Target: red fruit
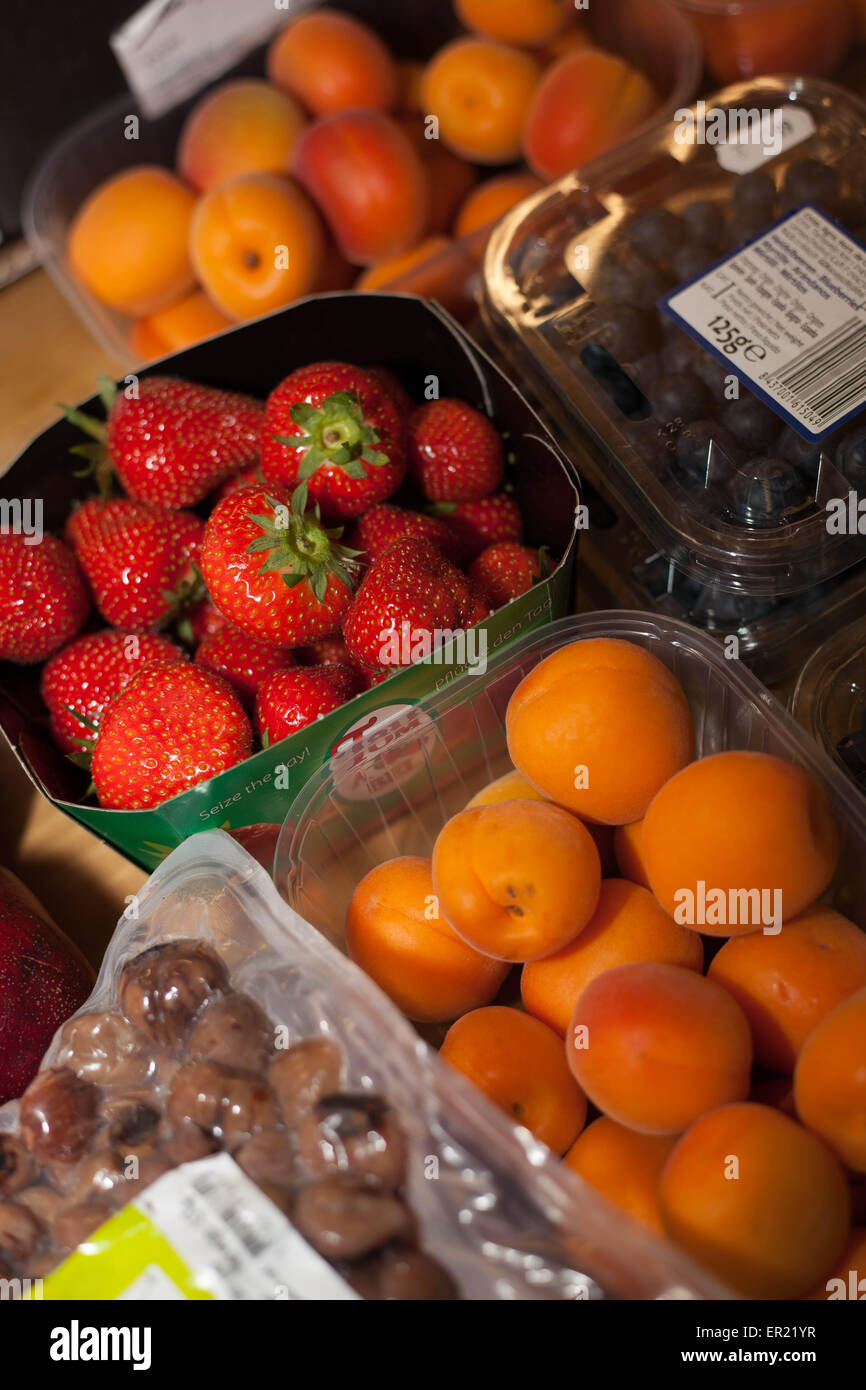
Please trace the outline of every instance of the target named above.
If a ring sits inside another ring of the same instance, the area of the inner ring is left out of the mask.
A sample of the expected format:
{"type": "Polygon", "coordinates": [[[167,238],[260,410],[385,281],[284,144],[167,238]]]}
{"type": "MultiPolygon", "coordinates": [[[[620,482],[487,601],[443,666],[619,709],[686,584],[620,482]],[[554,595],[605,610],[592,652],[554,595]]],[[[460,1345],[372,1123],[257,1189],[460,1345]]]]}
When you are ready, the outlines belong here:
{"type": "Polygon", "coordinates": [[[369,562],[376,559],[397,540],[411,538],[423,539],[433,544],[452,561],[456,561],[457,549],[453,535],[444,521],[422,513],[406,510],[387,503],[373,508],[358,520],[347,539],[351,547],[361,552],[364,560],[369,562]]]}
{"type": "Polygon", "coordinates": [[[74,637],[82,626],[89,611],[89,601],[76,559],[60,540],[46,534],[37,544],[27,544],[27,536],[0,533],[0,659],[23,664],[33,664],[46,659],[74,637]]]}
{"type": "Polygon", "coordinates": [[[458,503],[439,503],[435,511],[455,539],[460,563],[465,566],[470,564],[486,547],[499,542],[521,542],[523,530],[521,513],[515,499],[505,492],[498,492],[481,499],[458,503]]]}
{"type": "Polygon", "coordinates": [[[474,604],[467,579],[427,540],[409,539],[396,542],[371,565],[344,620],[343,632],[350,655],[355,662],[368,669],[389,671],[429,653],[445,633],[463,629],[474,604]]]}
{"type": "Polygon", "coordinates": [[[488,618],[494,610],[494,606],[487,593],[476,584],[470,582],[471,605],[467,614],[465,627],[472,627],[488,618]]]}
{"type": "Polygon", "coordinates": [[[542,579],[544,572],[541,554],[537,549],[514,543],[504,542],[489,547],[481,553],[471,566],[469,572],[470,581],[488,596],[494,609],[501,607],[511,600],[526,592],[542,579]]]}
{"type": "Polygon", "coordinates": [[[306,509],[307,487],[303,484],[292,493],[257,486],[234,493],[216,506],[207,523],[201,566],[211,598],[230,621],[243,630],[283,648],[302,645],[334,632],[352,598],[352,557],[336,542],[337,533],[324,529],[315,509],[306,509]]]}
{"type": "Polygon", "coordinates": [[[258,457],[263,417],[262,404],[246,395],[210,388],[169,377],[152,376],[141,379],[134,397],[118,391],[111,382],[104,381],[103,398],[109,409],[104,425],[76,410],[66,410],[67,417],[104,445],[107,458],[97,458],[93,466],[98,476],[112,466],[129,497],[169,507],[194,506],[233,473],[250,466],[258,457]]]}
{"type": "Polygon", "coordinates": [[[500,486],[504,475],[505,459],[502,439],[488,418],[463,401],[443,397],[419,407],[410,419],[408,472],[411,478],[429,500],[436,502],[467,502],[485,497],[500,486]]]}
{"type": "Polygon", "coordinates": [[[297,649],[294,654],[302,665],[309,666],[332,664],[350,664],[350,658],[341,632],[337,631],[324,637],[315,642],[297,649]]]}
{"type": "Polygon", "coordinates": [[[267,483],[290,489],[300,482],[308,481],[310,498],[320,505],[324,520],[330,524],[356,517],[392,494],[402,484],[406,469],[406,427],[392,399],[378,379],[366,371],[340,362],[318,363],[292,373],[278,385],[267,400],[262,441],[262,470],[267,483]]]}
{"type": "Polygon", "coordinates": [[[261,823],[254,825],[232,829],[228,832],[244,849],[264,867],[269,874],[273,873],[276,850],[282,826],[271,823],[261,823]]]}
{"type": "Polygon", "coordinates": [[[223,677],[235,691],[245,706],[251,706],[259,689],[265,680],[274,673],[294,667],[295,659],[291,653],[228,623],[223,625],[218,632],[202,641],[195,654],[195,662],[223,677]]]}
{"type": "Polygon", "coordinates": [[[187,661],[155,662],[137,674],[105,712],[95,744],[91,772],[101,807],[119,810],[150,809],[246,759],[252,751],[252,729],[236,695],[222,678],[187,661]]]}
{"type": "Polygon", "coordinates": [[[149,633],[136,634],[119,630],[105,630],[81,637],[52,658],[43,670],[41,685],[42,698],[49,711],[52,734],[62,750],[68,753],[81,752],[81,743],[92,739],[93,727],[99,724],[108,705],[143,667],[153,660],[182,657],[180,649],[166,637],[149,633]]]}
{"type": "Polygon", "coordinates": [[[264,746],[277,742],[336,709],[359,692],[360,682],[357,675],[349,666],[333,664],[276,672],[265,681],[257,695],[255,712],[256,724],[264,746]]]}
{"type": "Polygon", "coordinates": [[[254,465],[231,476],[216,489],[211,499],[211,507],[217,505],[221,500],[244,487],[261,485],[263,481],[260,465],[258,461],[254,465]]]}
{"type": "Polygon", "coordinates": [[[159,627],[194,593],[196,581],[194,566],[199,562],[205,523],[193,515],[123,498],[108,500],[92,497],[70,515],[65,533],[91,586],[97,607],[105,620],[113,626],[140,631],[159,627]]]}
{"type": "Polygon", "coordinates": [[[56,1029],[86,1001],[94,981],[94,972],[78,949],[58,928],[26,887],[12,873],[0,868],[0,1105],[21,1095],[34,1076],[56,1029]]]}
{"type": "Polygon", "coordinates": [[[415,403],[396,374],[386,367],[380,366],[376,366],[365,369],[378,380],[392,400],[402,418],[408,421],[415,408],[415,403]]]}
{"type": "Polygon", "coordinates": [[[227,621],[206,594],[185,615],[178,627],[178,635],[192,647],[197,647],[206,637],[211,636],[225,626],[227,621]]]}

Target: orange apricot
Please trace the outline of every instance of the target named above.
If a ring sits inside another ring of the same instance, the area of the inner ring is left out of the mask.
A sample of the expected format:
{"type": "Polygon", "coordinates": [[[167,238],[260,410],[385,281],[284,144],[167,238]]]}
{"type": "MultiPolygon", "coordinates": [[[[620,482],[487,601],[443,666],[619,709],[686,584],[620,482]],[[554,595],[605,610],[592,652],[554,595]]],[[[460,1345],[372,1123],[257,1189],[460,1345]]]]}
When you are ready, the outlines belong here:
{"type": "Polygon", "coordinates": [[[643,853],[643,819],[630,824],[617,826],[614,831],[614,849],[616,860],[621,876],[646,888],[651,887],[643,853]]]}
{"type": "Polygon", "coordinates": [[[455,9],[458,17],[466,27],[485,36],[519,45],[543,45],[550,41],[564,27],[572,10],[572,0],[455,0],[455,9]]]}
{"type": "Polygon", "coordinates": [[[658,1197],[658,1187],[663,1169],[677,1141],[675,1137],[643,1134],[623,1126],[606,1116],[600,1116],[586,1127],[565,1156],[564,1162],[607,1199],[658,1234],[664,1234],[658,1197]]]}
{"type": "Polygon", "coordinates": [[[397,97],[398,79],[396,66],[387,48],[372,28],[350,15],[322,6],[295,19],[271,42],[266,59],[267,75],[272,82],[297,98],[317,116],[358,109],[387,111],[391,109],[397,97]]]}
{"type": "Polygon", "coordinates": [[[565,1043],[571,1068],[583,1090],[600,1110],[624,1125],[650,1135],[682,1133],[700,1114],[724,1103],[744,1098],[749,1092],[752,1051],[748,1024],[738,1005],[721,987],[690,969],[670,964],[650,962],[618,965],[593,978],[578,999],[565,1043]]]}
{"type": "Polygon", "coordinates": [[[132,339],[134,347],[143,358],[152,359],[172,354],[233,326],[233,322],[213,305],[206,294],[199,290],[158,312],[141,319],[134,325],[132,339]]]}
{"type": "Polygon", "coordinates": [[[195,106],[186,120],[180,136],[177,159],[178,169],[183,178],[199,191],[206,191],[242,174],[287,172],[295,145],[307,118],[295,100],[263,80],[241,79],[224,83],[206,94],[195,106]]]}
{"type": "Polygon", "coordinates": [[[813,1301],[863,1300],[866,1296],[866,1227],[853,1226],[848,1241],[837,1262],[803,1298],[813,1301]]]}
{"type": "Polygon", "coordinates": [[[638,821],[661,786],[693,757],[694,737],[688,702],[679,682],[659,659],[639,646],[619,639],[593,638],[571,643],[548,656],[522,680],[509,701],[506,719],[508,749],[515,767],[552,800],[585,818],[611,825],[638,821]]]}
{"type": "Polygon", "coordinates": [[[324,249],[323,231],[316,212],[305,193],[290,178],[267,174],[254,174],[239,177],[204,194],[196,209],[191,228],[190,250],[198,277],[217,307],[235,319],[251,318],[285,306],[314,288],[323,263],[324,249]]]}
{"type": "Polygon", "coordinates": [[[427,180],[429,204],[427,233],[433,235],[449,233],[459,209],[476,182],[477,175],[472,165],[447,148],[441,140],[426,138],[424,122],[414,117],[400,118],[401,127],[410,139],[423,165],[427,180]]]}
{"type": "Polygon", "coordinates": [[[818,1024],[802,1047],[794,1073],[794,1094],[798,1114],[803,1123],[816,1132],[829,1144],[844,1164],[858,1174],[866,1173],[866,989],[861,989],[841,1003],[818,1024]]]}
{"type": "Polygon", "coordinates": [[[439,1055],[474,1082],[498,1107],[559,1155],[571,1147],[586,1120],[587,1101],[568,1069],[560,1038],[543,1024],[515,1009],[492,1005],[464,1015],[450,1026],[439,1055]]]}
{"type": "Polygon", "coordinates": [[[830,1272],[847,1242],[850,1219],[850,1196],[843,1171],[831,1152],[813,1135],[778,1110],[748,1102],[725,1105],[700,1117],[679,1141],[663,1172],[659,1192],[663,1223],[669,1236],[733,1289],[748,1298],[791,1299],[803,1295],[830,1272]]]}
{"type": "Polygon", "coordinates": [[[454,234],[458,237],[469,236],[481,228],[493,225],[507,212],[542,187],[541,182],[533,175],[526,172],[497,176],[484,182],[472,190],[461,206],[454,225],[454,234]]]}
{"type": "Polygon", "coordinates": [[[488,1003],[495,996],[508,971],[507,965],[473,950],[443,921],[433,888],[430,859],[408,856],[387,861],[372,869],[357,885],[350,901],[346,922],[347,953],[413,1021],[426,1023],[447,1022],[470,1010],[488,1003]]]}
{"type": "Polygon", "coordinates": [[[751,1028],[756,1061],[771,1070],[791,1074],[802,1047],[817,1024],[841,1002],[866,984],[866,933],[832,909],[820,905],[787,922],[776,936],[757,932],[731,938],[715,956],[707,973],[734,996],[748,1019],[751,1028]]]}
{"type": "Polygon", "coordinates": [[[367,269],[356,279],[356,288],[363,291],[374,291],[386,286],[451,246],[450,238],[442,236],[430,236],[408,251],[367,269]]]}
{"type": "Polygon", "coordinates": [[[194,289],[195,278],[188,250],[189,234],[195,199],[191,191],[169,171],[156,166],[141,165],[117,174],[97,187],[78,210],[71,225],[67,247],[70,266],[75,276],[101,301],[120,312],[136,317],[152,314],[194,289]]]}
{"type": "Polygon", "coordinates": [[[737,935],[793,918],[814,902],[832,879],[838,857],[838,835],[827,797],[815,780],[797,765],[766,753],[733,751],[710,755],[681,770],[661,788],[644,818],[643,851],[653,891],[673,918],[711,935],[737,935]]]}
{"type": "Polygon", "coordinates": [[[474,38],[462,38],[454,41],[435,54],[425,73],[423,94],[426,113],[437,116],[440,136],[447,146],[463,158],[482,164],[508,163],[518,158],[524,126],[541,73],[540,65],[530,54],[497,42],[474,38]]]}
{"type": "Polygon", "coordinates": [[[522,1000],[525,1009],[565,1036],[568,1031],[578,1000],[589,983],[606,970],[623,964],[650,961],[680,966],[700,972],[703,964],[703,945],[699,935],[675,924],[646,889],[621,879],[603,879],[596,909],[591,919],[575,939],[557,953],[524,964],[521,979],[522,1000]]]}
{"type": "Polygon", "coordinates": [[[475,948],[501,960],[524,961],[547,955],[572,941],[590,919],[598,901],[601,879],[598,850],[585,826],[567,812],[546,802],[518,799],[466,810],[453,817],[440,832],[433,849],[433,880],[441,912],[456,932],[475,948]]]}
{"type": "Polygon", "coordinates": [[[527,117],[523,138],[523,152],[528,165],[545,181],[556,179],[583,165],[623,139],[650,116],[656,103],[654,90],[645,76],[619,56],[589,47],[567,53],[547,70],[536,91],[527,117]]]}
{"type": "Polygon", "coordinates": [[[516,770],[512,770],[485,786],[469,800],[465,809],[470,809],[516,799],[546,800],[542,793],[535,788],[516,770]]]}

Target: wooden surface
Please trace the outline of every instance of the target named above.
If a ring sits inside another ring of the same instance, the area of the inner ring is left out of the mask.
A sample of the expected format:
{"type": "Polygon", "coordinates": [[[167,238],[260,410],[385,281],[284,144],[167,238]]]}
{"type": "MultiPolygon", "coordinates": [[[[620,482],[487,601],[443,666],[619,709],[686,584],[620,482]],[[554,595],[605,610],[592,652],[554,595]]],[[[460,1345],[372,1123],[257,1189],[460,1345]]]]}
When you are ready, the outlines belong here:
{"type": "MultiPolygon", "coordinates": [[[[19,875],[60,925],[97,966],[128,896],[138,891],[146,875],[43,799],[34,789],[5,746],[0,749],[0,861],[19,875]]],[[[99,370],[116,376],[119,367],[88,334],[43,271],[34,273],[0,292],[0,471],[4,471],[30,439],[57,417],[56,401],[73,403],[92,394],[99,370]]]]}

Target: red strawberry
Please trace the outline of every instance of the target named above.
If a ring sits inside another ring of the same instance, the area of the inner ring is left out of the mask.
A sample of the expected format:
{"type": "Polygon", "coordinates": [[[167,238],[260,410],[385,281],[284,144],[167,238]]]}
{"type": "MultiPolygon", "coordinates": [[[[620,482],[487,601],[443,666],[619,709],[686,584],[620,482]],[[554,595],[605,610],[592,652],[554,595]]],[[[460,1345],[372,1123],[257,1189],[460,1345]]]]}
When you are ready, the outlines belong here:
{"type": "Polygon", "coordinates": [[[339,707],[359,692],[360,682],[355,672],[347,666],[336,664],[277,672],[269,677],[260,688],[256,700],[256,724],[265,747],[285,738],[339,707]]]}
{"type": "Polygon", "coordinates": [[[349,544],[360,552],[366,561],[374,560],[399,539],[417,538],[429,541],[450,559],[456,561],[457,546],[447,524],[436,517],[405,509],[386,503],[373,508],[355,523],[348,538],[349,544]]]}
{"type": "Polygon", "coordinates": [[[494,610],[494,605],[486,592],[478,585],[470,581],[470,589],[471,601],[465,624],[467,628],[472,627],[488,618],[494,610]]]}
{"type": "Polygon", "coordinates": [[[76,410],[66,409],[67,417],[96,440],[96,448],[86,445],[76,451],[90,456],[104,492],[106,474],[112,467],[130,498],[169,507],[193,506],[235,472],[249,467],[258,458],[264,414],[261,403],[241,394],[206,387],[169,377],[151,376],[140,379],[135,395],[129,396],[103,377],[102,398],[109,411],[104,425],[76,410]]]}
{"type": "Polygon", "coordinates": [[[53,736],[63,752],[80,753],[82,741],[87,742],[109,704],[141,669],[152,660],[182,657],[180,649],[164,636],[146,633],[138,634],[111,629],[87,635],[68,645],[44,667],[40,692],[49,712],[53,736]]]}
{"type": "Polygon", "coordinates": [[[243,487],[262,485],[263,479],[259,462],[250,467],[234,474],[218,487],[210,500],[211,509],[226,497],[243,487]]]}
{"type": "Polygon", "coordinates": [[[367,369],[371,375],[377,379],[391,398],[399,413],[407,421],[415,409],[415,403],[396,374],[386,367],[376,366],[367,369]]]}
{"type": "Polygon", "coordinates": [[[514,498],[505,492],[498,492],[481,499],[457,503],[436,503],[433,514],[442,520],[453,537],[461,565],[468,566],[486,547],[499,542],[521,542],[523,531],[521,512],[514,498]]]}
{"type": "Polygon", "coordinates": [[[500,487],[504,476],[505,458],[502,438],[488,418],[463,401],[443,398],[420,406],[410,419],[408,475],[429,500],[436,502],[465,502],[483,498],[500,487]]]}
{"type": "Polygon", "coordinates": [[[223,677],[233,688],[245,707],[251,706],[262,683],[275,672],[288,669],[295,665],[295,658],[291,653],[244,631],[228,622],[215,634],[206,638],[198,647],[194,660],[199,664],[223,677]]]}
{"type": "Polygon", "coordinates": [[[343,630],[349,652],[355,662],[373,670],[389,670],[396,666],[407,665],[420,654],[425,644],[429,652],[439,633],[464,628],[472,606],[470,587],[465,577],[427,540],[409,539],[396,542],[371,565],[344,620],[343,630]]]}
{"type": "Polygon", "coordinates": [[[104,712],[93,754],[92,775],[101,806],[111,810],[150,809],[246,759],[252,751],[252,729],[236,695],[220,677],[186,660],[155,662],[139,672],[104,712]]]}
{"type": "Polygon", "coordinates": [[[47,534],[35,544],[28,544],[25,535],[0,533],[0,659],[23,664],[31,664],[43,661],[72,639],[82,627],[90,607],[86,589],[75,557],[60,540],[47,534]]]}
{"type": "Polygon", "coordinates": [[[315,508],[307,509],[307,487],[301,484],[293,494],[261,487],[244,489],[229,496],[216,507],[208,520],[201,565],[210,595],[222,614],[243,630],[284,648],[301,645],[333,632],[351,601],[354,555],[336,542],[339,532],[324,529],[315,508]]]}
{"type": "Polygon", "coordinates": [[[517,543],[503,542],[488,547],[474,562],[469,571],[469,580],[489,598],[492,607],[496,609],[529,590],[544,577],[545,569],[541,551],[517,543]]]}
{"type": "Polygon", "coordinates": [[[206,593],[198,602],[194,603],[178,625],[178,634],[189,646],[196,647],[209,636],[213,635],[226,625],[227,621],[211,601],[206,593]]]}
{"type": "Polygon", "coordinates": [[[99,612],[113,626],[142,631],[160,626],[194,594],[196,583],[195,566],[199,561],[205,524],[194,515],[123,498],[108,500],[93,497],[70,515],[65,533],[91,586],[99,612]]]}
{"type": "Polygon", "coordinates": [[[308,481],[311,498],[320,505],[322,516],[328,524],[356,517],[397,491],[406,473],[406,426],[390,395],[376,377],[361,368],[338,362],[324,362],[294,372],[274,389],[267,401],[262,439],[262,470],[267,483],[290,489],[300,482],[308,481]]]}

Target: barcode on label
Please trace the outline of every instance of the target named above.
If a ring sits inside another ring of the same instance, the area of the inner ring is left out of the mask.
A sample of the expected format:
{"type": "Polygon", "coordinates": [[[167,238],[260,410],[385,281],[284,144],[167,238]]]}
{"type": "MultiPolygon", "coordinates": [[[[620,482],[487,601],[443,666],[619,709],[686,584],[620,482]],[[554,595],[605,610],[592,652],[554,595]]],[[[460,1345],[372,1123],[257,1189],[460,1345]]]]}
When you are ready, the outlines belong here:
{"type": "Polygon", "coordinates": [[[785,370],[769,379],[769,384],[787,390],[821,423],[835,419],[860,400],[866,389],[866,324],[861,317],[853,317],[838,329],[807,349],[786,366],[785,370]]]}
{"type": "Polygon", "coordinates": [[[236,1204],[237,1194],[231,1187],[225,1188],[220,1176],[200,1171],[193,1179],[191,1185],[198,1194],[207,1199],[211,1209],[232,1232],[251,1256],[258,1256],[264,1253],[272,1243],[270,1237],[262,1231],[254,1214],[248,1210],[239,1209],[236,1204]]]}

